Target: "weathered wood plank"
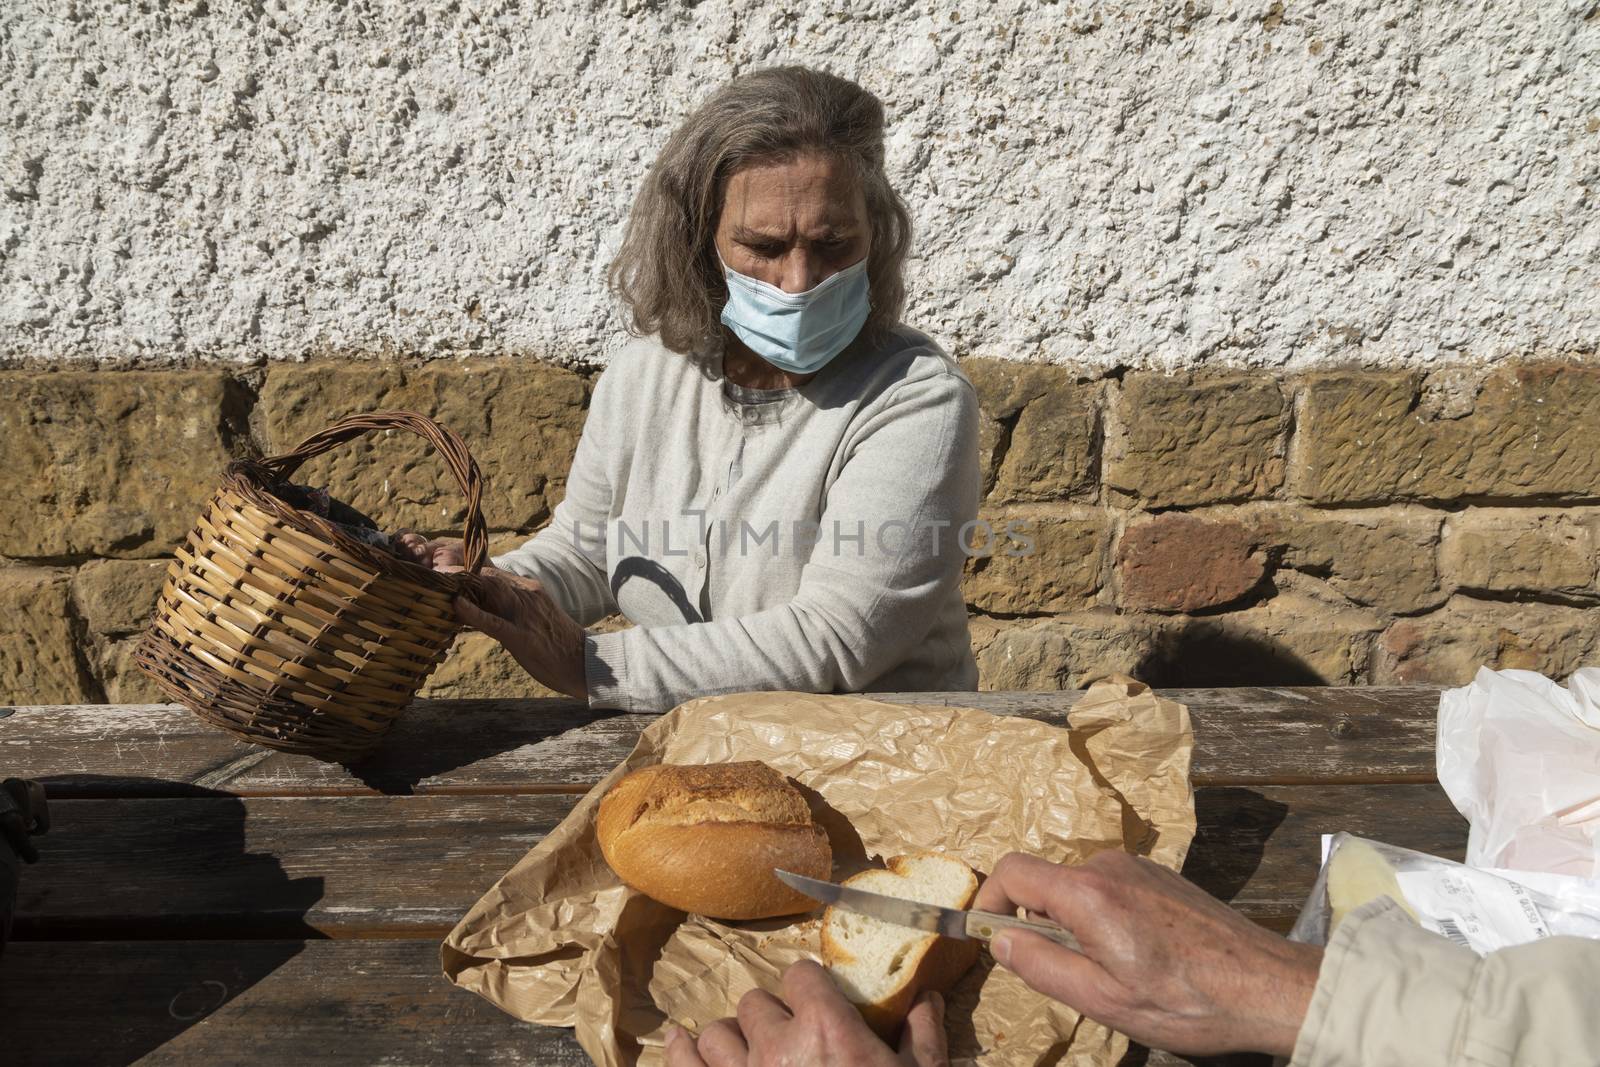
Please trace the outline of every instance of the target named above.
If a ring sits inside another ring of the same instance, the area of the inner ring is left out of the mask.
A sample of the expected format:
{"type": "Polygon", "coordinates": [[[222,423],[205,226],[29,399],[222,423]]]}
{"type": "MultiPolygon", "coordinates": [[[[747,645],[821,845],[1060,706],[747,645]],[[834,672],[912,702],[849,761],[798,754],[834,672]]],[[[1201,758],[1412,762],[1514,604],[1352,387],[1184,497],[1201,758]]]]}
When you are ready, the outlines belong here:
{"type": "Polygon", "coordinates": [[[1163,1051],[1146,1049],[1139,1046],[1132,1046],[1118,1067],[1184,1067],[1189,1064],[1195,1067],[1270,1067],[1274,1060],[1269,1055],[1243,1054],[1192,1059],[1163,1051]]]}
{"type": "Polygon", "coordinates": [[[237,741],[176,705],[21,707],[0,723],[0,755],[10,772],[45,780],[52,796],[176,796],[223,792],[239,796],[399,794],[418,792],[572,792],[577,785],[597,781],[628,753],[652,717],[597,711],[559,700],[497,701],[418,701],[394,727],[375,756],[352,769],[237,741]]]}
{"type": "Polygon", "coordinates": [[[95,1067],[138,1063],[209,1067],[216,1064],[418,1065],[581,1065],[590,1063],[568,1030],[536,1026],[515,1020],[478,997],[452,987],[440,974],[437,941],[232,941],[16,943],[8,947],[0,967],[0,1015],[5,1021],[5,1062],[21,1065],[68,1064],[95,1067]]]}
{"type": "MultiPolygon", "coordinates": [[[[1429,782],[1434,780],[1434,748],[1439,689],[1431,687],[1315,687],[1281,688],[1241,687],[1237,688],[1156,690],[1158,694],[1188,706],[1197,739],[1192,773],[1197,783],[1212,785],[1259,783],[1294,784],[1317,782],[1429,782]]],[[[941,703],[979,707],[994,714],[1017,714],[1048,721],[1060,721],[1083,694],[1079,692],[998,692],[977,694],[937,693],[873,694],[886,702],[941,703]]]]}
{"type": "Polygon", "coordinates": [[[40,841],[41,859],[20,883],[14,937],[151,938],[371,936],[437,934],[442,936],[491,885],[560,822],[578,798],[572,794],[486,797],[212,798],[69,800],[51,803],[52,828],[40,841]]]}
{"type": "MultiPolygon", "coordinates": [[[[432,940],[378,941],[23,942],[8,949],[0,972],[0,1016],[6,1020],[6,1060],[20,1065],[68,1064],[91,1067],[129,1064],[204,1067],[217,1064],[314,1063],[328,1067],[436,1067],[442,1063],[513,1067],[575,1067],[589,1063],[570,1030],[522,1023],[469,993],[454,988],[439,975],[438,945],[432,940]]],[[[1167,1053],[1134,1049],[1124,1061],[1125,1067],[1174,1067],[1190,1062],[1167,1053]]],[[[1246,1067],[1266,1060],[1242,1057],[1204,1062],[1221,1067],[1246,1067]]]]}
{"type": "Polygon", "coordinates": [[[1286,933],[1312,889],[1321,861],[1321,835],[1344,831],[1459,861],[1464,855],[1468,826],[1438,785],[1397,785],[1205,787],[1196,790],[1197,834],[1184,868],[1184,875],[1257,922],[1286,933]]]}
{"type": "MultiPolygon", "coordinates": [[[[239,796],[571,791],[599,779],[626,755],[651,717],[594,712],[561,700],[419,702],[406,712],[375,757],[354,770],[237,742],[174,705],[23,707],[0,723],[0,757],[9,771],[45,779],[56,796],[180,796],[216,790],[239,796]]],[[[1166,694],[1189,705],[1196,726],[1195,781],[1208,784],[1431,781],[1438,690],[1414,688],[1176,690],[1166,694]]],[[[959,704],[1065,724],[1080,692],[1054,693],[872,694],[885,701],[959,704]]]]}
{"type": "MultiPolygon", "coordinates": [[[[23,938],[302,937],[442,936],[482,893],[564,817],[577,797],[545,796],[122,799],[61,801],[54,805],[52,832],[39,840],[42,861],[25,873],[18,902],[16,935],[23,938]]],[[[1319,869],[1321,833],[1346,830],[1457,858],[1465,847],[1465,827],[1437,785],[1336,786],[1204,787],[1197,791],[1198,836],[1185,872],[1200,885],[1262,923],[1285,930],[1297,913],[1319,869]]]]}

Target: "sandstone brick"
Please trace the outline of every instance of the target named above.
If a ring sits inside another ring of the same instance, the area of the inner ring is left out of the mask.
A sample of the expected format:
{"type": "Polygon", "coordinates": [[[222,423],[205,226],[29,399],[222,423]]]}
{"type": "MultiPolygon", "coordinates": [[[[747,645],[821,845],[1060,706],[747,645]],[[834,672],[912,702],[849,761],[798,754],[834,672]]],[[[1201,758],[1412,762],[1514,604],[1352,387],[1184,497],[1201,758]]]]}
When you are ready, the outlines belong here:
{"type": "Polygon", "coordinates": [[[1384,624],[1373,612],[1342,605],[1311,581],[1295,580],[1277,596],[1247,610],[1197,618],[1088,611],[1041,620],[1013,621],[975,617],[971,624],[982,689],[1043,690],[1077,688],[1106,673],[1124,672],[1154,685],[1180,687],[1263,685],[1359,684],[1367,681],[1373,645],[1384,624]]]}
{"type": "Polygon", "coordinates": [[[1600,448],[1593,447],[1592,414],[1600,405],[1600,367],[1540,363],[1491,371],[1475,388],[1450,375],[1443,380],[1454,392],[1435,390],[1416,373],[1355,371],[1312,374],[1305,380],[1292,463],[1291,487],[1297,494],[1317,502],[1382,502],[1396,500],[1453,500],[1463,498],[1593,497],[1600,482],[1600,448]]]}
{"type": "MultiPolygon", "coordinates": [[[[417,696],[427,698],[472,699],[501,698],[544,698],[563,697],[534,680],[496,640],[481,633],[465,632],[459,636],[446,658],[432,674],[417,696]]],[[[606,633],[628,628],[631,624],[621,615],[613,615],[588,628],[592,633],[606,633]]]]}
{"type": "Polygon", "coordinates": [[[975,657],[980,669],[980,688],[985,691],[1006,690],[1050,691],[1083,688],[1095,679],[1111,673],[1125,673],[1137,676],[1151,655],[1166,621],[1158,617],[1117,615],[1107,611],[1091,611],[1022,622],[975,617],[971,622],[975,657]]]}
{"type": "Polygon", "coordinates": [[[418,696],[429,698],[526,698],[559,696],[532,678],[496,640],[481,633],[464,633],[458,637],[446,658],[432,674],[418,696]]]}
{"type": "Polygon", "coordinates": [[[961,364],[978,393],[983,419],[980,444],[984,494],[994,503],[1094,498],[1098,483],[1097,386],[1076,382],[1069,371],[1053,366],[974,358],[961,364]]]}
{"type": "MultiPolygon", "coordinates": [[[[482,507],[492,529],[522,529],[539,524],[563,495],[566,477],[586,413],[587,385],[576,373],[533,361],[489,360],[471,363],[436,363],[413,368],[394,364],[322,363],[270,369],[260,399],[262,421],[272,452],[287,451],[305,437],[349,413],[393,409],[419,411],[462,435],[488,482],[482,507]]],[[[465,512],[461,492],[444,465],[422,439],[398,432],[365,436],[304,465],[298,480],[323,484],[387,528],[403,527],[458,534],[465,512]]]]}
{"type": "Polygon", "coordinates": [[[169,560],[93,560],[79,568],[73,579],[73,592],[78,609],[91,632],[99,634],[127,634],[142,630],[148,621],[167,573],[169,560]]]}
{"type": "Polygon", "coordinates": [[[1556,512],[1529,512],[1519,509],[1479,509],[1454,516],[1446,526],[1440,557],[1453,585],[1460,588],[1493,591],[1593,591],[1596,568],[1595,536],[1591,526],[1556,512]]]}
{"type": "Polygon", "coordinates": [[[1120,585],[1119,604],[1126,609],[1191,612],[1220,607],[1239,600],[1256,588],[1265,574],[1266,561],[1250,531],[1239,522],[1211,521],[1187,514],[1168,513],[1131,522],[1121,538],[1116,564],[1120,585]]]}
{"type": "Polygon", "coordinates": [[[1447,595],[1441,587],[1436,551],[1441,521],[1437,515],[1418,509],[1385,509],[1321,512],[1294,507],[1272,507],[1253,515],[1261,544],[1277,555],[1280,565],[1323,577],[1333,589],[1358,604],[1372,606],[1388,612],[1414,612],[1442,604],[1447,595]]]}
{"type": "Polygon", "coordinates": [[[172,698],[165,694],[148,674],[134,664],[132,658],[139,641],[138,636],[123,639],[103,641],[93,652],[96,673],[107,702],[118,704],[170,703],[172,698]]]}
{"type": "Polygon", "coordinates": [[[1038,514],[1005,509],[984,511],[979,517],[988,523],[993,536],[974,548],[990,554],[969,557],[962,586],[967,602],[986,612],[1017,614],[1060,612],[1084,607],[1099,589],[1111,524],[1107,515],[1097,512],[1078,517],[1038,514]]]}
{"type": "Polygon", "coordinates": [[[1149,507],[1183,506],[1270,497],[1284,483],[1286,404],[1278,381],[1266,375],[1189,376],[1185,375],[1129,374],[1113,401],[1107,436],[1107,485],[1119,498],[1149,507]]]}
{"type": "Polygon", "coordinates": [[[1380,617],[1370,611],[1343,606],[1298,588],[1315,583],[1290,582],[1278,595],[1246,610],[1173,622],[1141,677],[1155,685],[1204,687],[1248,685],[1344,685],[1365,683],[1368,679],[1372,646],[1384,624],[1380,617]]]}
{"type": "Polygon", "coordinates": [[[504,554],[520,547],[534,536],[534,531],[507,531],[494,534],[490,536],[488,545],[490,558],[504,554]]]}
{"type": "Polygon", "coordinates": [[[1559,680],[1582,666],[1593,666],[1600,651],[1600,615],[1594,611],[1556,605],[1483,602],[1456,596],[1441,610],[1422,617],[1397,620],[1386,629],[1379,643],[1373,680],[1379,684],[1419,684],[1462,685],[1470,681],[1478,668],[1535,670],[1559,680]]]}
{"type": "Polygon", "coordinates": [[[0,371],[0,517],[0,555],[27,558],[97,555],[147,557],[167,553],[183,538],[218,483],[243,416],[242,394],[221,371],[103,372],[44,372],[0,371]]]}
{"type": "Polygon", "coordinates": [[[0,705],[82,703],[97,699],[92,682],[81,668],[76,649],[70,604],[70,572],[46,568],[0,568],[0,614],[7,622],[0,630],[0,705]]]}

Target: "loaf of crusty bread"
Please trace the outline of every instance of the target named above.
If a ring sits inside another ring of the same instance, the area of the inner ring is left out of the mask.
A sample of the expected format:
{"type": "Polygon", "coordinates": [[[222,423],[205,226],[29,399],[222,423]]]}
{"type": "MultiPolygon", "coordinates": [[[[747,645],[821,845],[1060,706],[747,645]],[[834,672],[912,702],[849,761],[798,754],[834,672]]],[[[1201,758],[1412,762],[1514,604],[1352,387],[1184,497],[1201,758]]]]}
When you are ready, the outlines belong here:
{"type": "Polygon", "coordinates": [[[606,860],[623,883],[662,903],[690,912],[721,919],[751,919],[805,912],[816,903],[783,884],[772,874],[774,867],[825,880],[831,874],[831,848],[825,831],[815,822],[805,797],[784,776],[764,763],[752,761],[711,765],[655,765],[624,776],[600,802],[596,834],[606,860]]]}
{"type": "MultiPolygon", "coordinates": [[[[825,911],[821,939],[823,962],[830,975],[874,1031],[887,1038],[900,1026],[918,994],[928,989],[946,993],[976,961],[980,950],[976,941],[936,936],[831,906],[825,911]]],[[[947,907],[968,908],[979,886],[974,872],[963,861],[937,853],[921,853],[890,858],[887,870],[867,870],[845,880],[842,884],[870,892],[947,907]]]]}

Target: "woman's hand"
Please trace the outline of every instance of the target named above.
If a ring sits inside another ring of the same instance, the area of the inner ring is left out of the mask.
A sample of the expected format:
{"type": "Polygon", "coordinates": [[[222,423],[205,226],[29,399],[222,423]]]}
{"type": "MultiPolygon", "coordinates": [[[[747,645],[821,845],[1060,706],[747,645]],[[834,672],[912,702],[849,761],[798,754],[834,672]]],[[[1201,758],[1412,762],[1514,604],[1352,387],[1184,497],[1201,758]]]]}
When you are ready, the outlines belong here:
{"type": "Polygon", "coordinates": [[[718,1021],[706,1027],[697,1039],[674,1025],[665,1038],[667,1067],[908,1067],[944,1067],[948,1064],[942,997],[929,993],[919,997],[907,1019],[898,1055],[876,1036],[817,964],[804,960],[789,967],[782,979],[783,1000],[757,989],[741,997],[735,1018],[718,1021]]]}
{"type": "MultiPolygon", "coordinates": [[[[458,618],[464,625],[494,637],[532,677],[550,689],[587,701],[584,649],[585,630],[549,598],[538,581],[486,567],[479,574],[485,592],[479,605],[459,596],[452,601],[458,618]]],[[[463,568],[458,565],[437,566],[440,572],[460,572],[463,568]]]]}
{"type": "Polygon", "coordinates": [[[465,566],[463,545],[459,539],[441,540],[430,540],[410,530],[401,530],[392,541],[398,556],[418,565],[436,570],[448,567],[459,569],[465,566]]]}
{"type": "Polygon", "coordinates": [[[1250,922],[1179,875],[1146,859],[1108,850],[1077,867],[1064,867],[1018,852],[1003,857],[978,894],[973,908],[1010,915],[1018,904],[1074,931],[1083,952],[1073,952],[1039,935],[1021,931],[1003,931],[990,944],[995,959],[1035,989],[1144,1044],[1178,1053],[1201,1054],[1246,1050],[1290,1055],[1307,1011],[1320,966],[1321,949],[1291,942],[1250,922]]]}

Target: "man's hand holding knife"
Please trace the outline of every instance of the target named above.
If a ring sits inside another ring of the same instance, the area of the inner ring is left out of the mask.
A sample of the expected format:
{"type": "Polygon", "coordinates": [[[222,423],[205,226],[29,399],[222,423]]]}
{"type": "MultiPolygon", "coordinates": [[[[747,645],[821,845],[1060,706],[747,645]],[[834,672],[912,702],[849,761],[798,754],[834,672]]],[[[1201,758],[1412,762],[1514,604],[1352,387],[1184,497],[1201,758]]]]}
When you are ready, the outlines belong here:
{"type": "MultiPolygon", "coordinates": [[[[1175,873],[1145,859],[1109,850],[1076,867],[1064,867],[1017,852],[1003,857],[979,891],[972,912],[942,916],[952,934],[957,921],[973,936],[990,937],[993,957],[1035,989],[1145,1045],[1193,1055],[1245,1050],[1289,1055],[1307,1009],[1321,963],[1321,949],[1289,942],[1255,925],[1175,873]],[[1051,920],[1042,933],[988,922],[978,912],[1008,918],[1020,907],[1051,920]]],[[[947,1063],[942,1001],[933,994],[920,999],[909,1015],[898,1053],[877,1038],[817,964],[797,963],[783,976],[783,1000],[757,989],[740,1000],[737,1017],[711,1024],[696,1038],[673,1026],[665,1047],[669,1067],[745,1067],[810,1064],[936,1067],[947,1063]]],[[[893,906],[858,899],[848,903],[835,891],[827,898],[879,917],[929,929],[926,908],[910,921],[882,910],[893,906]]]]}

